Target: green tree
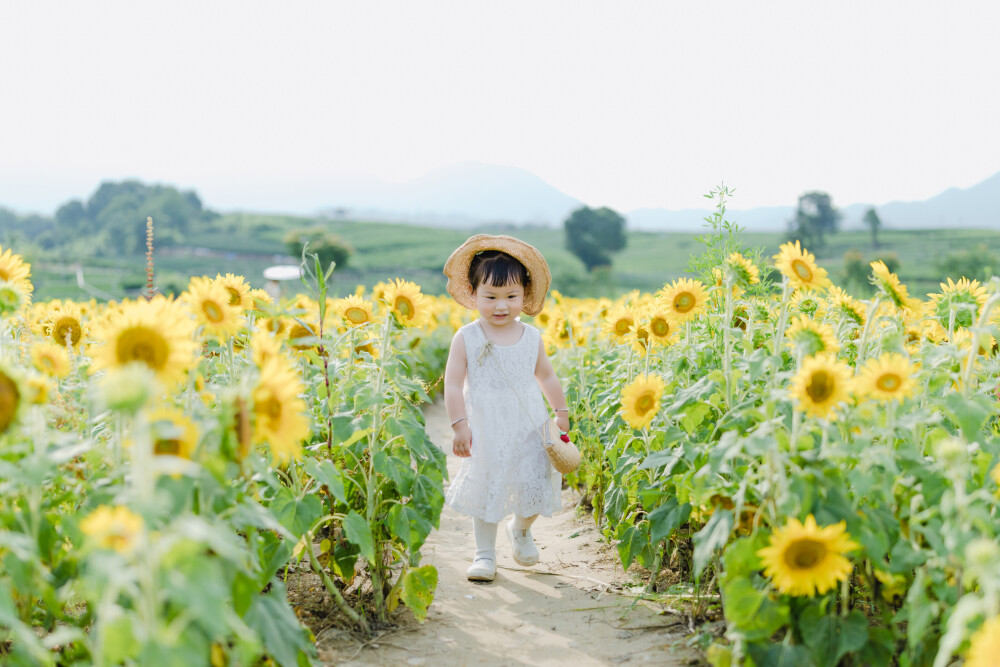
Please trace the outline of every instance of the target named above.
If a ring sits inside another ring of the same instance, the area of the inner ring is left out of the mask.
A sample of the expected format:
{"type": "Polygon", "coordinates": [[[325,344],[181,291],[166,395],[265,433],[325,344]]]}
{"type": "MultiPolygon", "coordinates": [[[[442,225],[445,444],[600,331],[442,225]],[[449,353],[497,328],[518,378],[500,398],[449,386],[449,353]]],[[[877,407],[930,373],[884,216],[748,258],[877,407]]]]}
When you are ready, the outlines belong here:
{"type": "Polygon", "coordinates": [[[1000,267],[996,258],[985,244],[979,244],[957,252],[949,254],[937,262],[937,266],[941,280],[948,278],[957,280],[963,277],[984,282],[994,275],[1000,273],[1000,267]]]}
{"type": "Polygon", "coordinates": [[[863,218],[864,224],[868,226],[871,232],[873,248],[879,248],[878,237],[878,231],[882,225],[882,223],[877,213],[873,207],[868,209],[863,218]]]}
{"type": "Polygon", "coordinates": [[[838,231],[839,225],[842,215],[839,210],[834,207],[830,195],[819,191],[812,191],[804,194],[799,197],[795,218],[790,222],[790,240],[798,240],[805,246],[811,248],[821,248],[824,243],[824,236],[838,231]]]}
{"type": "Polygon", "coordinates": [[[566,241],[566,248],[581,260],[589,271],[593,271],[598,267],[608,267],[612,264],[611,253],[622,250],[626,246],[625,219],[615,211],[605,207],[594,209],[584,206],[572,212],[564,222],[566,241]]]}
{"type": "Polygon", "coordinates": [[[315,253],[318,257],[324,271],[331,263],[342,269],[346,267],[350,257],[354,251],[352,247],[338,235],[330,233],[320,226],[307,229],[293,230],[286,235],[285,242],[289,252],[293,257],[301,258],[304,246],[308,243],[307,253],[315,253]]]}

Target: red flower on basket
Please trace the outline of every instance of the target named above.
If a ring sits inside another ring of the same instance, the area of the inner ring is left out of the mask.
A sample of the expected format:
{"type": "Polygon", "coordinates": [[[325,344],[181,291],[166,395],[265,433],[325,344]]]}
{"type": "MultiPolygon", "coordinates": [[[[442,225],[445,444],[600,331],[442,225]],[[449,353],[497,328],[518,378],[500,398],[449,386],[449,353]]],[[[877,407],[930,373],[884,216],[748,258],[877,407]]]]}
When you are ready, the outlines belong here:
{"type": "Polygon", "coordinates": [[[563,433],[559,436],[563,442],[568,443],[570,442],[570,439],[568,433],[563,433]]]}

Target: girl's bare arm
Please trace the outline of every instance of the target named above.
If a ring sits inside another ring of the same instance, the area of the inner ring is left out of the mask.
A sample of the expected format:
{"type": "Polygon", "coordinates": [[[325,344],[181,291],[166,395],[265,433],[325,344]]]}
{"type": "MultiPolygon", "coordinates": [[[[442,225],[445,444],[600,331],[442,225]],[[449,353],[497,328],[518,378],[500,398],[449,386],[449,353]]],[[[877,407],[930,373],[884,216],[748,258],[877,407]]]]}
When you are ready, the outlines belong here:
{"type": "Polygon", "coordinates": [[[466,457],[471,455],[472,434],[466,414],[463,388],[467,372],[467,360],[464,340],[461,333],[457,332],[454,337],[449,351],[444,380],[445,406],[450,422],[456,422],[452,424],[453,436],[453,451],[457,456],[466,457]]]}
{"type": "Polygon", "coordinates": [[[556,412],[556,423],[562,431],[569,431],[569,422],[566,399],[561,384],[545,351],[544,345],[540,339],[535,372],[535,376],[545,397],[550,405],[556,412]]]}

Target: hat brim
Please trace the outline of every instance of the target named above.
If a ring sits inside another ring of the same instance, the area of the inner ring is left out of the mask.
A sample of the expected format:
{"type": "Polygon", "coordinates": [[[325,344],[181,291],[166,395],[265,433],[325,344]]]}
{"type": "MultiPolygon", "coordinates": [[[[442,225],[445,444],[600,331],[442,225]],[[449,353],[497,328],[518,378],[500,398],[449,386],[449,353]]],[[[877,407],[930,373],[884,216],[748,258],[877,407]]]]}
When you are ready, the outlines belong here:
{"type": "Polygon", "coordinates": [[[470,309],[475,309],[476,305],[473,286],[469,282],[468,274],[470,265],[474,256],[483,251],[496,250],[510,255],[523,264],[527,270],[530,282],[526,290],[523,311],[530,316],[536,315],[542,311],[545,298],[551,283],[551,275],[546,261],[539,251],[531,245],[513,237],[502,235],[479,234],[469,238],[466,242],[452,253],[445,264],[443,273],[448,277],[446,289],[457,302],[470,309]]]}

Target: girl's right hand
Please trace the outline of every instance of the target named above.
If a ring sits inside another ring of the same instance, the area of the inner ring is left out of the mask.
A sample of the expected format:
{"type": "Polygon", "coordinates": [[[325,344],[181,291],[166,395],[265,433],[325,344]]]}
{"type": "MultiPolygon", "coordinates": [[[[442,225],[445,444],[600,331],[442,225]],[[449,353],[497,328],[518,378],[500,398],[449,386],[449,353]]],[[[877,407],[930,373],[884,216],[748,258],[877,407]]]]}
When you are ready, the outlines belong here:
{"type": "Polygon", "coordinates": [[[467,422],[463,421],[458,424],[454,427],[453,446],[453,450],[454,454],[460,457],[466,458],[471,456],[471,448],[472,434],[467,422]]]}

